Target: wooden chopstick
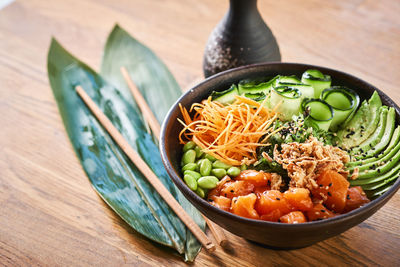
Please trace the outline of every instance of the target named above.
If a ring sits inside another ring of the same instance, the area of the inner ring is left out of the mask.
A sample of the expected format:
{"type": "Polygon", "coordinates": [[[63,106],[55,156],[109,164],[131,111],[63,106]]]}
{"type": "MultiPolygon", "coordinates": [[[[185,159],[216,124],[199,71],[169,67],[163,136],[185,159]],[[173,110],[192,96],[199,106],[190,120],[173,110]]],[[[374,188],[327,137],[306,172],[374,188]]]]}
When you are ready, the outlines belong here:
{"type": "MultiPolygon", "coordinates": [[[[142,95],[130,77],[128,72],[124,66],[120,68],[122,74],[136,101],[145,118],[157,140],[159,140],[160,136],[160,126],[158,122],[150,108],[142,95]]],[[[227,243],[227,239],[223,229],[211,221],[203,215],[202,215],[213,235],[218,244],[222,246],[227,243]]]]}
{"type": "Polygon", "coordinates": [[[147,103],[142,95],[136,86],[130,78],[130,77],[125,67],[121,67],[121,71],[124,78],[128,85],[128,86],[131,90],[131,92],[137,103],[145,119],[149,125],[153,133],[156,137],[158,139],[160,135],[160,126],[156,118],[147,103]]]}
{"type": "Polygon", "coordinates": [[[205,248],[211,252],[215,250],[215,245],[192,219],[164,186],[157,177],[134,149],[130,145],[117,129],[113,126],[112,122],[108,119],[100,109],[87,94],[79,84],[75,89],[79,95],[98,120],[129,158],[136,166],[165,201],[205,248]]]}

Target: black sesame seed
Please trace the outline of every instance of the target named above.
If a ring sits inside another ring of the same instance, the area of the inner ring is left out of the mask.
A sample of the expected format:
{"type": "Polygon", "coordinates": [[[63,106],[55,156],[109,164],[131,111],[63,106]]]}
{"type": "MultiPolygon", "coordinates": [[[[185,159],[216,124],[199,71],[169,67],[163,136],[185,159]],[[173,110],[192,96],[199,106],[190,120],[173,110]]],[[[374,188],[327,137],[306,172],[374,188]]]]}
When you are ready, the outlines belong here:
{"type": "Polygon", "coordinates": [[[208,199],[208,202],[212,202],[212,199],[208,199]]]}
{"type": "Polygon", "coordinates": [[[349,201],[350,199],[350,195],[348,193],[346,197],[349,201]]]}
{"type": "Polygon", "coordinates": [[[234,193],[234,190],[230,190],[231,193],[234,193]]]}
{"type": "Polygon", "coordinates": [[[321,209],[320,211],[324,213],[325,212],[327,212],[325,210],[321,209]]]}
{"type": "Polygon", "coordinates": [[[321,185],[320,183],[319,187],[323,187],[322,183],[321,185]]]}
{"type": "Polygon", "coordinates": [[[380,173],[382,171],[379,169],[377,169],[377,172],[380,173]]]}
{"type": "Polygon", "coordinates": [[[328,196],[332,196],[333,195],[329,192],[327,192],[328,196]]]}
{"type": "Polygon", "coordinates": [[[277,197],[276,200],[280,200],[281,199],[277,197]]]}
{"type": "Polygon", "coordinates": [[[328,183],[330,184],[327,186],[331,187],[332,185],[332,183],[328,183]]]}

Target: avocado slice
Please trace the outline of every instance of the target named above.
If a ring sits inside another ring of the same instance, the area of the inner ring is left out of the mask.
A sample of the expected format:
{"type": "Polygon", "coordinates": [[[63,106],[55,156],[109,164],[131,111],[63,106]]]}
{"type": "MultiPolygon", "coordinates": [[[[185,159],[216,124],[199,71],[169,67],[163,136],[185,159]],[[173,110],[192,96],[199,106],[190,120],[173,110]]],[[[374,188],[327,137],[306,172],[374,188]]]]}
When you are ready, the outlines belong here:
{"type": "Polygon", "coordinates": [[[375,146],[381,139],[385,131],[386,125],[387,120],[388,108],[387,106],[381,106],[379,110],[380,113],[378,126],[377,127],[374,133],[358,146],[351,149],[350,154],[355,155],[361,158],[362,158],[367,155],[363,153],[366,153],[366,151],[370,151],[373,147],[375,151],[375,146]]]}
{"type": "Polygon", "coordinates": [[[392,151],[392,150],[400,141],[400,126],[398,126],[394,131],[395,124],[394,109],[391,109],[394,111],[389,110],[388,116],[392,116],[393,113],[393,116],[392,125],[388,125],[393,127],[392,129],[388,129],[385,133],[380,143],[376,146],[376,150],[372,150],[367,151],[367,158],[362,160],[352,161],[346,164],[348,168],[355,169],[352,167],[360,166],[372,162],[374,162],[382,158],[392,151]],[[387,148],[382,152],[381,151],[383,150],[379,147],[387,148]],[[370,153],[371,153],[373,157],[369,157],[370,153]],[[390,139],[390,143],[387,145],[386,141],[388,143],[390,139]]]}
{"type": "Polygon", "coordinates": [[[376,190],[383,187],[384,186],[390,182],[394,180],[399,177],[400,173],[400,170],[398,170],[395,174],[386,179],[374,183],[363,185],[362,187],[364,191],[369,191],[376,190]]]}
{"type": "MultiPolygon", "coordinates": [[[[387,155],[380,159],[373,162],[367,163],[360,166],[358,166],[359,172],[360,170],[360,175],[362,174],[361,172],[363,172],[367,170],[372,170],[376,169],[381,166],[383,167],[383,166],[393,158],[394,158],[400,149],[400,143],[397,143],[397,144],[387,155]]],[[[348,168],[348,170],[352,171],[356,167],[350,167],[352,168],[348,168]]]]}
{"type": "Polygon", "coordinates": [[[393,108],[389,108],[389,110],[387,113],[386,126],[380,141],[377,144],[373,145],[375,149],[373,150],[364,151],[364,155],[356,156],[356,158],[360,159],[365,158],[372,157],[378,153],[380,153],[388,144],[392,137],[394,133],[395,125],[395,109],[393,108]]]}
{"type": "Polygon", "coordinates": [[[376,165],[368,170],[366,170],[362,172],[360,172],[357,179],[361,179],[370,178],[375,176],[379,176],[381,174],[388,172],[391,168],[396,166],[398,163],[400,159],[400,150],[397,150],[395,154],[393,155],[390,153],[380,160],[380,165],[376,166],[376,165]]]}
{"type": "Polygon", "coordinates": [[[343,129],[338,131],[337,134],[338,145],[345,149],[349,149],[355,147],[359,145],[369,137],[376,129],[378,124],[379,118],[379,109],[382,105],[381,100],[376,90],[368,101],[363,101],[360,107],[357,111],[354,116],[346,125],[343,129]]]}
{"type": "Polygon", "coordinates": [[[370,191],[366,191],[367,196],[369,199],[373,199],[383,194],[390,189],[393,184],[395,183],[396,179],[391,182],[387,184],[382,188],[376,189],[378,190],[370,191]]]}
{"type": "Polygon", "coordinates": [[[356,186],[360,185],[361,186],[374,183],[388,179],[396,175],[397,172],[400,171],[400,164],[399,164],[388,172],[381,175],[366,179],[361,179],[351,180],[350,183],[351,186],[356,186]]]}

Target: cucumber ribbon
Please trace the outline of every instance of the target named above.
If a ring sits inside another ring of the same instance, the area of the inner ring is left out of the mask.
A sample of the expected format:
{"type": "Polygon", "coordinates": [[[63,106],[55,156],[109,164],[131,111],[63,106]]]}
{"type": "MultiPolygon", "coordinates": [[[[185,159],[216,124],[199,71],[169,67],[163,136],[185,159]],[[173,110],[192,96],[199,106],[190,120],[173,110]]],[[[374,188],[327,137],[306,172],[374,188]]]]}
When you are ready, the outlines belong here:
{"type": "Polygon", "coordinates": [[[314,89],[314,97],[316,98],[320,98],[321,92],[325,89],[330,87],[331,85],[331,76],[322,74],[319,70],[310,69],[310,70],[305,71],[302,76],[301,83],[311,85],[314,89]]]}
{"type": "Polygon", "coordinates": [[[320,99],[306,99],[302,101],[301,109],[302,107],[302,112],[306,114],[306,118],[305,119],[308,124],[316,126],[320,129],[328,131],[333,119],[334,115],[334,110],[329,104],[324,101],[320,99]]]}
{"type": "Polygon", "coordinates": [[[342,86],[332,86],[334,87],[327,88],[322,91],[320,98],[330,105],[334,111],[334,116],[329,129],[335,131],[341,126],[353,112],[357,108],[359,101],[359,96],[352,90],[346,87],[342,86]]]}

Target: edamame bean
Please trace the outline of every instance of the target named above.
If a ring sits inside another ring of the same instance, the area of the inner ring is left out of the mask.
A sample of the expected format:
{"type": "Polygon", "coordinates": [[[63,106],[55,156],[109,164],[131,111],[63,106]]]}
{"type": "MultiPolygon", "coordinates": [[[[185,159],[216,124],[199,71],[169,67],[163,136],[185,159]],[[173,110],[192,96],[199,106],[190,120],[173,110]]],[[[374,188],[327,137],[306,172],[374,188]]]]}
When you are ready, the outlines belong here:
{"type": "Polygon", "coordinates": [[[226,176],[226,172],[227,173],[225,169],[217,168],[216,169],[212,169],[211,172],[211,173],[219,179],[224,178],[222,177],[226,176]]]}
{"type": "Polygon", "coordinates": [[[185,172],[184,170],[184,175],[191,175],[193,177],[197,180],[201,177],[201,174],[195,171],[187,170],[185,172]]]}
{"type": "Polygon", "coordinates": [[[190,189],[194,191],[197,190],[198,187],[196,179],[192,176],[188,174],[187,174],[185,175],[184,176],[184,180],[187,185],[190,189]]]}
{"type": "Polygon", "coordinates": [[[205,158],[211,161],[212,162],[216,161],[216,158],[208,154],[205,154],[205,158]]]}
{"type": "Polygon", "coordinates": [[[197,168],[198,167],[196,163],[189,163],[187,164],[182,167],[182,170],[183,172],[187,170],[195,171],[197,168]]]}
{"type": "Polygon", "coordinates": [[[219,168],[228,169],[233,166],[224,163],[219,160],[215,160],[217,161],[214,161],[212,165],[214,169],[215,168],[219,168]]]}
{"type": "Polygon", "coordinates": [[[185,152],[189,150],[194,149],[196,145],[193,141],[190,141],[186,143],[183,147],[183,152],[185,152]]]}
{"type": "Polygon", "coordinates": [[[199,158],[204,154],[204,153],[199,146],[196,146],[194,149],[196,153],[196,157],[199,158]]]}
{"type": "Polygon", "coordinates": [[[241,171],[238,167],[231,167],[227,170],[227,174],[232,177],[235,177],[239,175],[241,171]]]}
{"type": "Polygon", "coordinates": [[[218,178],[214,176],[202,176],[197,182],[200,187],[206,189],[212,189],[216,187],[218,182],[219,182],[218,178]]]}
{"type": "Polygon", "coordinates": [[[185,165],[189,163],[194,163],[196,158],[196,153],[195,151],[191,149],[191,150],[186,151],[183,155],[182,159],[184,164],[185,165]]]}
{"type": "Polygon", "coordinates": [[[195,191],[197,195],[201,197],[202,198],[204,198],[206,194],[204,190],[200,187],[198,186],[196,191],[195,191]]]}
{"type": "Polygon", "coordinates": [[[200,169],[199,167],[200,173],[202,176],[206,176],[210,175],[212,167],[212,166],[211,162],[207,159],[203,159],[200,164],[200,169]]]}
{"type": "Polygon", "coordinates": [[[201,158],[197,160],[196,163],[196,164],[200,165],[200,163],[205,159],[201,158]]]}
{"type": "Polygon", "coordinates": [[[240,169],[242,170],[240,171],[247,170],[247,168],[248,168],[246,164],[242,164],[244,165],[241,165],[240,169]]]}

